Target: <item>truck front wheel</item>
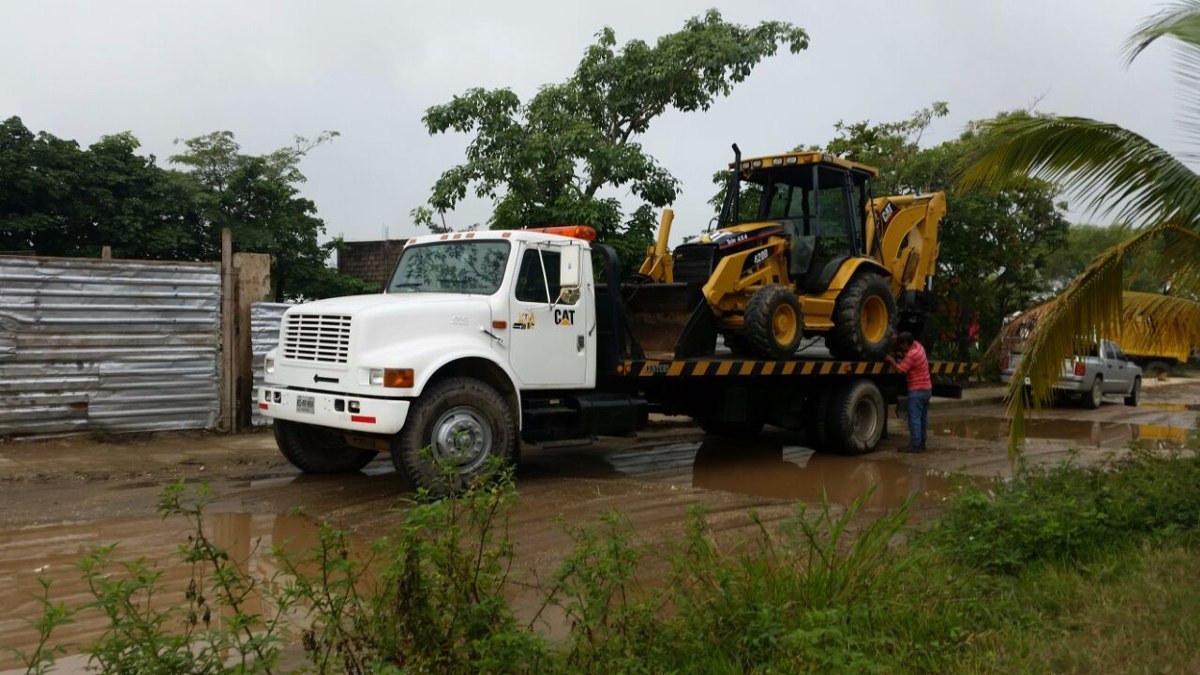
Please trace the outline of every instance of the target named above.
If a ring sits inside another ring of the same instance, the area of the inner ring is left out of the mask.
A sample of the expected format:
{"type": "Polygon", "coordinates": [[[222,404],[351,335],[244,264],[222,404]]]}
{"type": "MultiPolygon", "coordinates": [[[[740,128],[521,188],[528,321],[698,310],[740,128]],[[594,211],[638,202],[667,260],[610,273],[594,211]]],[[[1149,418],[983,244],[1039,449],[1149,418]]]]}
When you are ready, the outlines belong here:
{"type": "Polygon", "coordinates": [[[399,433],[398,448],[391,454],[397,470],[407,476],[415,486],[425,488],[432,494],[441,496],[457,492],[480,480],[486,480],[499,464],[514,461],[517,438],[514,417],[503,397],[493,388],[482,381],[469,377],[453,377],[432,385],[412,404],[407,421],[399,433]]]}
{"type": "Polygon", "coordinates": [[[341,434],[335,431],[306,424],[276,419],[274,426],[274,432],[278,448],[288,461],[303,472],[311,474],[326,474],[351,472],[359,470],[375,458],[376,452],[350,446],[341,434]]]}

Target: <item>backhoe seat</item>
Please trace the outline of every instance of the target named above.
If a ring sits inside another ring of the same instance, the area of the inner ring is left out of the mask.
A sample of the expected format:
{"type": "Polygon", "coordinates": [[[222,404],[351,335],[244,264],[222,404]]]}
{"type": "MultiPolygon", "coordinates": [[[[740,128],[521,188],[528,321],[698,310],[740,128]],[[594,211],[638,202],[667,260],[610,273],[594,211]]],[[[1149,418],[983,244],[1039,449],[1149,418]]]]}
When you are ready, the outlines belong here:
{"type": "Polygon", "coordinates": [[[825,265],[818,275],[814,275],[810,274],[806,280],[805,289],[806,293],[811,294],[818,294],[824,292],[828,287],[844,263],[851,258],[849,255],[842,255],[831,260],[825,265]]]}

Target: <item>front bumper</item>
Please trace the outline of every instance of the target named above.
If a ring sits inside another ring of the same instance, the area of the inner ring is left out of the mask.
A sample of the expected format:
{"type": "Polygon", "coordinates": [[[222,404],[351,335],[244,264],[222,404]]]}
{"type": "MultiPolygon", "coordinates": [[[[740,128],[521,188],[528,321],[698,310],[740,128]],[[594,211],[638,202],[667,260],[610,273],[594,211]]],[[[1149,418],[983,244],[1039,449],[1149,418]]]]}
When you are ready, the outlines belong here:
{"type": "Polygon", "coordinates": [[[351,431],[385,434],[394,434],[402,428],[406,420],[410,405],[408,400],[369,398],[267,386],[259,389],[256,404],[261,414],[268,417],[351,431]]]}

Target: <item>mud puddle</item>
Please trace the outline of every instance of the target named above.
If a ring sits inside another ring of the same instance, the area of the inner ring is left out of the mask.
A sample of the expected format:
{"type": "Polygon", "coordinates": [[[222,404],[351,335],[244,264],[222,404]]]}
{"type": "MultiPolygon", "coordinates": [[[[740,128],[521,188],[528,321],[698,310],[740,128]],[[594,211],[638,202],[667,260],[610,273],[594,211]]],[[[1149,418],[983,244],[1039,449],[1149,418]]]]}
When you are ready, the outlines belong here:
{"type": "Polygon", "coordinates": [[[1190,404],[1184,403],[1143,402],[1142,402],[1141,401],[1140,407],[1154,410],[1158,410],[1172,412],[1200,412],[1200,403],[1194,403],[1190,404]]]}
{"type": "Polygon", "coordinates": [[[895,508],[912,495],[925,502],[937,501],[954,491],[952,483],[943,476],[925,469],[891,461],[820,454],[801,446],[766,443],[740,443],[709,438],[702,442],[682,442],[614,453],[605,458],[616,471],[637,479],[686,484],[704,489],[771,498],[819,502],[824,493],[832,504],[848,505],[870,489],[875,488],[865,505],[871,509],[895,508]]]}
{"type": "MultiPolygon", "coordinates": [[[[1070,441],[1089,447],[1120,448],[1135,440],[1163,447],[1183,447],[1193,429],[1182,426],[1119,423],[1096,421],[1061,419],[1030,419],[1025,421],[1027,438],[1070,441]]],[[[1009,438],[1009,420],[1002,418],[963,417],[931,420],[931,433],[935,435],[989,441],[998,441],[1009,438]]]]}
{"type": "MultiPolygon", "coordinates": [[[[162,609],[186,605],[185,593],[192,576],[191,566],[181,563],[177,552],[192,531],[182,518],[135,518],[58,524],[0,530],[0,653],[0,670],[17,667],[10,650],[30,651],[37,645],[36,631],[27,624],[41,615],[39,575],[51,580],[50,600],[79,608],[94,599],[76,566],[80,560],[100,546],[116,545],[110,557],[116,562],[109,568],[114,574],[122,574],[121,563],[141,560],[162,572],[155,601],[162,609]]],[[[317,524],[302,516],[252,515],[247,513],[215,513],[205,517],[205,534],[260,581],[271,579],[280,569],[270,553],[278,545],[288,551],[301,551],[317,544],[317,524]]],[[[98,612],[81,612],[73,621],[56,629],[51,642],[71,646],[72,653],[90,642],[108,626],[107,620],[98,612]]],[[[264,612],[263,598],[250,598],[246,610],[255,613],[264,612]]]]}

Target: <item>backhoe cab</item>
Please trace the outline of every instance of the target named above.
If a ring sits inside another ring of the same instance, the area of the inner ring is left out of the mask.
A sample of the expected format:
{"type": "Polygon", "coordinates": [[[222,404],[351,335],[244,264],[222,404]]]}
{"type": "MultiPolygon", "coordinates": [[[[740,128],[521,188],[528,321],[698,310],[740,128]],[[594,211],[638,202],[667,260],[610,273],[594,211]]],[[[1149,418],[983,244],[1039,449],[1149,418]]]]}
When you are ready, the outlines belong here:
{"type": "Polygon", "coordinates": [[[674,286],[700,285],[702,297],[729,349],[778,359],[793,354],[804,336],[822,335],[831,354],[838,359],[881,359],[897,329],[920,333],[931,305],[930,284],[936,263],[938,224],[945,211],[945,194],[873,198],[871,184],[877,169],[817,152],[797,152],[742,160],[737,145],[717,231],[695,243],[680,245],[668,260],[665,245],[671,214],[665,213],[657,245],[649,250],[641,280],[674,286]]]}

